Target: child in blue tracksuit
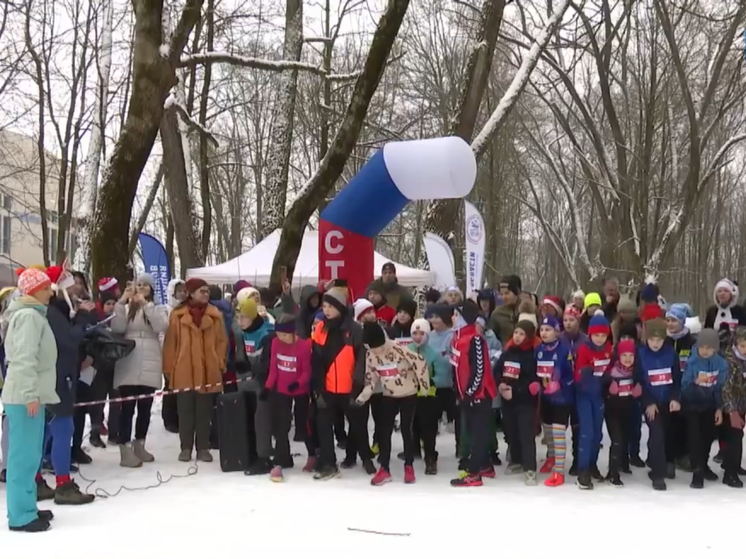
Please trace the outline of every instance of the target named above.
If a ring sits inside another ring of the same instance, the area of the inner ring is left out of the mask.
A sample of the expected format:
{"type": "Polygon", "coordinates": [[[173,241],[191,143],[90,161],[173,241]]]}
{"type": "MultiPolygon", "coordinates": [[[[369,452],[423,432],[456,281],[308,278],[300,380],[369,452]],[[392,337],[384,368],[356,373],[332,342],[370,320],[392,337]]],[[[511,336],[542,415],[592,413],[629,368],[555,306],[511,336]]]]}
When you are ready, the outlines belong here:
{"type": "Polygon", "coordinates": [[[572,352],[569,345],[559,338],[560,330],[559,322],[555,317],[548,315],[542,321],[539,332],[542,343],[536,348],[537,373],[543,388],[541,406],[541,413],[544,433],[548,434],[547,441],[547,459],[540,469],[541,473],[552,473],[544,484],[552,488],[564,484],[564,466],[566,454],[566,433],[575,399],[574,388],[572,352]]]}
{"type": "Polygon", "coordinates": [[[578,475],[577,484],[580,489],[593,489],[591,478],[601,481],[605,478],[599,472],[597,462],[602,435],[604,408],[603,394],[611,366],[612,348],[610,340],[611,330],[608,320],[602,314],[591,317],[587,330],[589,340],[579,347],[574,369],[574,379],[576,387],[576,406],[579,422],[578,475]]]}
{"type": "Polygon", "coordinates": [[[681,394],[682,408],[686,418],[691,465],[693,469],[692,488],[703,488],[705,478],[709,481],[717,481],[718,477],[708,466],[709,452],[715,436],[715,426],[720,426],[723,420],[722,407],[722,388],[728,376],[728,366],[726,360],[718,354],[719,340],[717,332],[712,329],[705,329],[700,333],[697,344],[690,354],[681,382],[681,394]]]}
{"type": "Polygon", "coordinates": [[[679,357],[671,344],[666,344],[666,324],[663,319],[655,318],[644,323],[646,342],[639,350],[636,361],[635,380],[642,388],[641,399],[649,431],[648,446],[648,458],[651,468],[650,476],[654,490],[666,490],[665,478],[673,479],[675,475],[675,438],[672,431],[671,414],[680,411],[680,400],[681,376],[679,364],[679,357]]]}

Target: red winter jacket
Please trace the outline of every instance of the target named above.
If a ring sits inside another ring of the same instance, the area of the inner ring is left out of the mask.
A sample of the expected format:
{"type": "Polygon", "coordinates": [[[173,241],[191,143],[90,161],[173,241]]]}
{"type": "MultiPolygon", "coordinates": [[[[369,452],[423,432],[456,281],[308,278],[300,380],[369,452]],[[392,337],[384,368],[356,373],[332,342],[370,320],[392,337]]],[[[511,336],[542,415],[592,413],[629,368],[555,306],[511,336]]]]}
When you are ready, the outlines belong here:
{"type": "Polygon", "coordinates": [[[310,391],[311,369],[311,341],[298,338],[293,344],[287,344],[275,337],[271,343],[271,354],[266,388],[290,396],[306,394],[310,391]],[[297,383],[298,387],[293,390],[289,388],[292,383],[297,383]]]}
{"type": "Polygon", "coordinates": [[[455,371],[456,385],[460,399],[474,401],[487,399],[492,400],[497,394],[497,387],[492,373],[487,343],[484,337],[476,333],[476,325],[468,325],[459,330],[458,337],[454,337],[454,341],[452,349],[452,358],[455,364],[455,371]]]}

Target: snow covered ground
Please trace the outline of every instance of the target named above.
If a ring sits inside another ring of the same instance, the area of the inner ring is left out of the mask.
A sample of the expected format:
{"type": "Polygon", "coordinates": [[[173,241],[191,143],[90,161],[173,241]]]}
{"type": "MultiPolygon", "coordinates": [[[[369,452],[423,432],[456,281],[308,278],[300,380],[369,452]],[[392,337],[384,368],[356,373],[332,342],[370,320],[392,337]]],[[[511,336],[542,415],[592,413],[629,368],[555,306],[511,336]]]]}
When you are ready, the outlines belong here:
{"type": "MultiPolygon", "coordinates": [[[[523,476],[505,476],[501,467],[497,479],[487,481],[483,488],[453,489],[447,483],[456,471],[453,436],[445,433],[439,438],[440,474],[424,477],[422,462],[416,462],[417,484],[403,485],[403,464],[395,458],[392,463],[393,484],[372,488],[362,468],[343,472],[342,477],[326,482],[316,482],[300,471],[306,456],[296,457],[296,469],[287,472],[285,484],[274,484],[266,477],[247,477],[240,473],[221,473],[218,462],[198,464],[197,474],[172,480],[154,489],[126,491],[82,507],[61,507],[45,502],[56,514],[52,530],[42,534],[12,534],[0,525],[0,554],[4,558],[19,559],[33,553],[56,559],[95,557],[139,559],[175,557],[250,557],[256,553],[272,553],[274,557],[386,557],[413,557],[426,552],[431,558],[451,556],[468,546],[470,555],[516,557],[538,556],[551,552],[554,558],[626,557],[720,558],[740,551],[746,507],[746,490],[729,489],[717,481],[698,491],[689,488],[690,475],[680,473],[665,493],[653,492],[644,469],[624,477],[625,487],[620,489],[598,483],[594,491],[580,492],[572,479],[562,488],[524,487],[523,476]],[[403,535],[384,535],[371,532],[389,532],[403,535]]],[[[114,493],[124,486],[133,489],[157,485],[157,477],[184,476],[193,466],[177,462],[178,436],[165,431],[156,408],[148,444],[157,461],[134,471],[119,468],[117,449],[89,449],[95,462],[82,468],[77,480],[82,489],[114,493]]],[[[5,517],[4,486],[0,486],[0,516],[5,517]]],[[[605,473],[609,443],[606,439],[601,468],[605,473]]],[[[395,434],[394,451],[401,451],[401,437],[395,434]]],[[[301,443],[293,443],[295,453],[305,451],[301,443]]]]}

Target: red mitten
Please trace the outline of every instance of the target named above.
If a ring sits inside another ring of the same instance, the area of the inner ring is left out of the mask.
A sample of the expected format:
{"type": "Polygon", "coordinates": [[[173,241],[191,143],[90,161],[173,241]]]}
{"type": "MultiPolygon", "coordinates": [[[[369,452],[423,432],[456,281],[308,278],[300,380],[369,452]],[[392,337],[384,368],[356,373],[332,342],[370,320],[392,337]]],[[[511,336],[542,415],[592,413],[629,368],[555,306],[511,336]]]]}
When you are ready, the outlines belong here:
{"type": "Polygon", "coordinates": [[[633,397],[638,398],[642,395],[642,388],[640,384],[638,383],[637,385],[636,383],[631,392],[631,393],[633,397]]]}
{"type": "Polygon", "coordinates": [[[616,381],[612,381],[609,387],[609,393],[614,396],[618,395],[619,391],[619,387],[617,382],[616,381]]]}
{"type": "Polygon", "coordinates": [[[530,392],[532,396],[536,396],[539,393],[540,389],[540,384],[537,382],[533,382],[529,384],[529,392],[530,392]]]}
{"type": "Polygon", "coordinates": [[[733,411],[729,413],[729,418],[731,427],[738,429],[743,429],[745,424],[744,420],[741,416],[737,411],[733,411]]]}
{"type": "Polygon", "coordinates": [[[545,394],[553,394],[559,391],[560,390],[560,386],[559,382],[555,381],[550,381],[547,385],[544,390],[545,394]]]}

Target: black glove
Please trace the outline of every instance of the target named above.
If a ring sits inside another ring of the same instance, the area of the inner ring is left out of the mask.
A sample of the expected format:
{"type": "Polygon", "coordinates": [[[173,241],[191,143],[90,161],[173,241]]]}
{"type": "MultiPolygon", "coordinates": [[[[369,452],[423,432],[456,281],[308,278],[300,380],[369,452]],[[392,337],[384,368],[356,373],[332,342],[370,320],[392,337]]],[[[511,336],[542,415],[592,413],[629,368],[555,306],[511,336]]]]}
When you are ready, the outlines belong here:
{"type": "Polygon", "coordinates": [[[322,395],[323,394],[317,393],[316,396],[316,404],[319,409],[325,409],[327,405],[322,395]]]}
{"type": "Polygon", "coordinates": [[[292,382],[288,384],[288,389],[290,392],[294,392],[298,390],[299,386],[299,383],[295,381],[292,382]]]}
{"type": "Polygon", "coordinates": [[[268,388],[262,388],[258,396],[258,400],[261,401],[265,401],[268,399],[270,391],[268,388]]]}

